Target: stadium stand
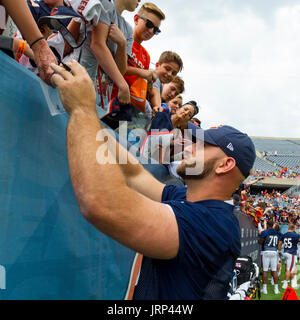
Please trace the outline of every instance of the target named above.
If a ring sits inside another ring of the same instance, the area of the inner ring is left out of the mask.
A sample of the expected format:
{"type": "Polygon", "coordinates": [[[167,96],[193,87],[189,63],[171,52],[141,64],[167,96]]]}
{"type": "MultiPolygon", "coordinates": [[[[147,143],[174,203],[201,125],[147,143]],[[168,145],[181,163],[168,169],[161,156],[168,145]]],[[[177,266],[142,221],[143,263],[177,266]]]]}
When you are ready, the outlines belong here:
{"type": "Polygon", "coordinates": [[[257,157],[255,162],[253,168],[254,175],[259,176],[260,174],[264,176],[275,176],[281,178],[298,178],[300,173],[300,139],[290,138],[283,138],[251,137],[256,149],[257,153],[257,157]]]}
{"type": "Polygon", "coordinates": [[[261,153],[266,153],[267,155],[276,154],[288,154],[292,155],[293,154],[300,155],[300,139],[278,138],[253,137],[251,137],[257,151],[261,153]]]}
{"type": "Polygon", "coordinates": [[[253,167],[253,170],[256,171],[263,171],[265,172],[270,171],[274,172],[279,169],[277,167],[270,164],[263,159],[256,157],[253,167]]]}
{"type": "Polygon", "coordinates": [[[300,172],[300,154],[299,156],[289,155],[279,155],[275,156],[273,155],[271,156],[266,156],[266,159],[270,161],[283,168],[286,167],[296,172],[300,172]]]}
{"type": "Polygon", "coordinates": [[[297,186],[294,186],[290,188],[286,191],[285,190],[284,194],[291,195],[299,197],[300,195],[300,185],[295,185],[297,186]]]}

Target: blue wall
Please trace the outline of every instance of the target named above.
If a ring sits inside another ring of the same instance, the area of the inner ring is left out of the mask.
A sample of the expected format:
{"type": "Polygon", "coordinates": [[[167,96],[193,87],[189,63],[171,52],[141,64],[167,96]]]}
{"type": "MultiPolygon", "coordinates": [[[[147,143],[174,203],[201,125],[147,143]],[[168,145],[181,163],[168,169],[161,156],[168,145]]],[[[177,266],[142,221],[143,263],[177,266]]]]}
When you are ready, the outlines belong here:
{"type": "Polygon", "coordinates": [[[51,115],[37,77],[0,51],[0,222],[0,280],[0,299],[122,299],[125,293],[134,252],[124,247],[102,234],[82,218],[72,190],[68,169],[65,137],[68,114],[51,115]],[[3,276],[5,276],[5,289],[3,289],[3,276]]]}

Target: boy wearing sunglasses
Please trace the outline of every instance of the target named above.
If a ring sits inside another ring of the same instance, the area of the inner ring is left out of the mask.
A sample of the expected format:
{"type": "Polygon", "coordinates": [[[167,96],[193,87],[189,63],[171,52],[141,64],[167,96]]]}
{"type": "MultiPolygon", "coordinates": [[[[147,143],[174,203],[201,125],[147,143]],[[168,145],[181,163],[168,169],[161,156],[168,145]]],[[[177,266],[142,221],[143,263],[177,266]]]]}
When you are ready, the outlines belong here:
{"type": "Polygon", "coordinates": [[[134,24],[133,37],[134,39],[131,56],[129,59],[125,78],[131,89],[131,101],[134,106],[141,111],[145,112],[147,88],[147,84],[151,84],[156,80],[157,76],[153,70],[149,70],[150,64],[150,56],[146,49],[142,46],[142,42],[149,40],[155,35],[159,35],[161,21],[165,19],[164,13],[154,4],[150,2],[146,2],[141,7],[138,12],[134,17],[134,24]]]}

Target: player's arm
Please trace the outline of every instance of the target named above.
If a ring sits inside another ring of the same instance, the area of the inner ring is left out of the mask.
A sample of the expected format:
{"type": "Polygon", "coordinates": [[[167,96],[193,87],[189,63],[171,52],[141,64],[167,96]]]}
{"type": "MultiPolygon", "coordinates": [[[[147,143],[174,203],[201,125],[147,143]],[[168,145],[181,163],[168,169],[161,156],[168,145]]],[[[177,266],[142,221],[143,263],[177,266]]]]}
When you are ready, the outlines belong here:
{"type": "MultiPolygon", "coordinates": [[[[134,165],[123,165],[113,164],[116,157],[114,150],[107,148],[108,164],[98,164],[95,155],[104,143],[92,138],[103,129],[96,118],[92,122],[86,114],[74,114],[70,119],[68,127],[68,151],[69,161],[70,174],[75,194],[84,217],[102,232],[113,238],[129,248],[148,256],[161,259],[174,257],[177,253],[179,246],[177,222],[173,213],[168,206],[160,203],[164,185],[151,176],[140,164],[134,165]],[[79,136],[80,124],[83,132],[89,126],[90,134],[84,138],[79,136]],[[80,154],[85,155],[90,154],[94,155],[94,159],[89,157],[79,160],[80,154]]],[[[107,135],[104,129],[103,134],[107,135]]]]}
{"type": "MultiPolygon", "coordinates": [[[[96,138],[102,128],[95,107],[95,91],[91,80],[83,67],[76,62],[68,64],[72,70],[72,74],[57,66],[52,65],[56,73],[54,80],[58,88],[62,102],[70,115],[67,131],[67,148],[70,174],[74,192],[82,213],[85,218],[102,232],[113,238],[129,248],[148,256],[161,259],[169,259],[175,257],[179,248],[179,242],[178,227],[175,215],[169,206],[150,199],[128,186],[126,179],[119,165],[115,164],[115,154],[107,149],[107,160],[105,164],[99,164],[96,157],[98,150],[106,143],[96,138]]],[[[147,188],[154,188],[150,184],[147,188]]]]}
{"type": "Polygon", "coordinates": [[[108,148],[118,164],[125,178],[127,186],[131,188],[149,198],[155,201],[160,202],[163,189],[164,189],[165,185],[158,180],[141,165],[136,158],[121,145],[115,139],[107,130],[102,130],[98,133],[97,140],[103,141],[110,137],[108,141],[112,141],[112,143],[107,143],[107,148],[108,148]]]}
{"type": "Polygon", "coordinates": [[[109,33],[109,27],[105,23],[99,22],[95,27],[94,25],[92,31],[91,44],[90,46],[97,60],[104,72],[108,75],[118,88],[119,90],[118,96],[120,103],[130,103],[130,97],[129,88],[123,76],[118,68],[112,55],[106,43],[107,38],[109,33]]]}

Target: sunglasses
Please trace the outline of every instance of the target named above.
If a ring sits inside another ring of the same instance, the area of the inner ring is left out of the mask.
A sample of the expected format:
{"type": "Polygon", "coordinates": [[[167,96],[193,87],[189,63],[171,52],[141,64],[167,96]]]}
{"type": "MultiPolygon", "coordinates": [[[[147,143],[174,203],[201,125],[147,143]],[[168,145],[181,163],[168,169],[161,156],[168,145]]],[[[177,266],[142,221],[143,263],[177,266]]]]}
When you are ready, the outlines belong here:
{"type": "Polygon", "coordinates": [[[155,26],[152,21],[147,18],[143,16],[139,15],[139,17],[145,21],[146,21],[146,24],[145,24],[148,29],[152,29],[153,27],[153,31],[156,36],[158,34],[162,31],[158,28],[160,27],[155,26]]]}

